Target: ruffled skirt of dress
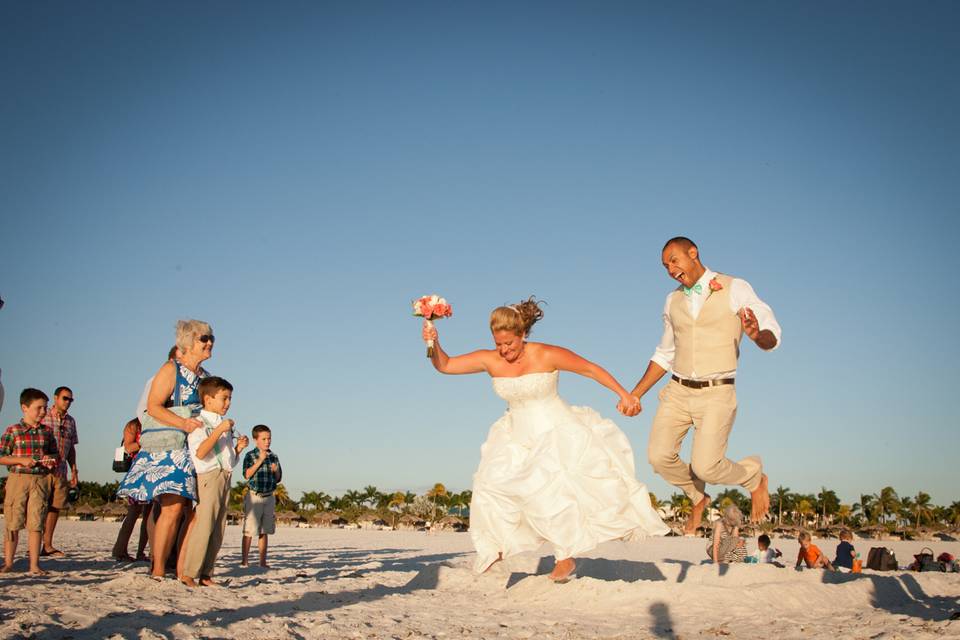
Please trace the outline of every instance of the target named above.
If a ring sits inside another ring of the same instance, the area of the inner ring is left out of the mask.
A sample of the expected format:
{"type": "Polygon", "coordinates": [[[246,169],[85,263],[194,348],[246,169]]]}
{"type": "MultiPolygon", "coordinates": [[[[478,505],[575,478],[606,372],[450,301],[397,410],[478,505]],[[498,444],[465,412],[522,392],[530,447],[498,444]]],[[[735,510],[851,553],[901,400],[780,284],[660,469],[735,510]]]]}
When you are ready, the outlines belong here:
{"type": "Polygon", "coordinates": [[[188,450],[182,447],[181,449],[153,452],[142,452],[137,455],[131,467],[121,482],[117,493],[118,497],[131,499],[138,502],[148,502],[163,494],[173,494],[182,496],[197,501],[195,469],[188,450]]]}
{"type": "Polygon", "coordinates": [[[588,552],[603,542],[613,540],[633,541],[649,536],[666,534],[669,530],[652,506],[646,487],[636,479],[632,446],[618,426],[589,407],[572,407],[561,401],[547,408],[534,411],[509,412],[493,425],[481,450],[481,460],[474,479],[470,516],[470,530],[477,554],[475,570],[481,573],[502,554],[503,558],[536,549],[548,541],[554,546],[557,560],[588,552]]]}

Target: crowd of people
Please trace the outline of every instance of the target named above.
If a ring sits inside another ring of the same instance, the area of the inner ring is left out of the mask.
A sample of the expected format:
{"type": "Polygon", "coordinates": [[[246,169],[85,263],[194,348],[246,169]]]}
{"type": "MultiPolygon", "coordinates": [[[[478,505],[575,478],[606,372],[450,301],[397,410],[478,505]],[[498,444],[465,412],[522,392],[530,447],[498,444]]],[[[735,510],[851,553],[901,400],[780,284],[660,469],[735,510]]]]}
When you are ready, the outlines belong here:
{"type": "MultiPolygon", "coordinates": [[[[134,417],[123,428],[122,447],[130,463],[116,495],[128,502],[128,509],[111,554],[118,561],[149,561],[151,578],[162,580],[171,573],[188,586],[213,586],[213,571],[223,538],[232,474],[252,438],[236,433],[234,421],[226,417],[233,398],[233,385],[223,377],[211,376],[200,364],[211,357],[215,339],[209,324],[194,319],[177,322],[175,345],[156,374],[148,381],[134,417]],[[142,523],[135,557],[128,553],[129,541],[138,520],[142,523]]],[[[59,514],[80,481],[76,462],[77,424],[68,411],[75,398],[70,387],[57,387],[52,408],[48,409],[49,397],[40,389],[26,388],[20,394],[22,420],[6,429],[0,441],[0,464],[8,466],[4,503],[4,573],[12,571],[21,529],[28,533],[29,572],[42,576],[40,557],[65,555],[54,546],[53,538],[59,514]]],[[[252,428],[253,448],[242,457],[242,471],[245,482],[242,563],[246,567],[253,538],[258,538],[259,566],[267,566],[268,536],[275,532],[275,490],[283,475],[278,456],[271,451],[271,429],[260,423],[252,428]]]]}

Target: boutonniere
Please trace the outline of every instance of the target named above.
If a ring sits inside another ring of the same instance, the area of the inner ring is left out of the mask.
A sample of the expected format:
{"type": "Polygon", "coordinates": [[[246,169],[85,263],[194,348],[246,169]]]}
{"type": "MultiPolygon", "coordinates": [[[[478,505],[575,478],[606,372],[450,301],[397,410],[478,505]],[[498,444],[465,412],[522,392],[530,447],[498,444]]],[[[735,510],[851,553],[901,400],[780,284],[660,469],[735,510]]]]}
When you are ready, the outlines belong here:
{"type": "Polygon", "coordinates": [[[715,276],[714,278],[710,280],[708,285],[711,292],[719,291],[723,289],[723,286],[715,276]]]}

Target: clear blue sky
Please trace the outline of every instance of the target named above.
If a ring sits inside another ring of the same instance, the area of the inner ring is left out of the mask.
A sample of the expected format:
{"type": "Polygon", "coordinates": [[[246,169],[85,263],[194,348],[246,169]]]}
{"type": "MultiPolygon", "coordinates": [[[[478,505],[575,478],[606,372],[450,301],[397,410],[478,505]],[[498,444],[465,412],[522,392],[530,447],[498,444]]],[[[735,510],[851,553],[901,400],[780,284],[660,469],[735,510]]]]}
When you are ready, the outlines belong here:
{"type": "MultiPolygon", "coordinates": [[[[219,338],[208,368],[236,385],[232,415],[242,427],[269,423],[291,493],[314,489],[335,493],[372,484],[382,489],[468,488],[488,427],[504,410],[485,376],[443,377],[429,367],[408,302],[419,295],[438,291],[453,303],[455,316],[439,325],[444,346],[455,353],[489,345],[487,314],[492,307],[534,294],[550,303],[533,338],[572,348],[606,367],[628,387],[641,375],[659,337],[661,304],[671,285],[660,265],[660,247],[673,234],[695,238],[709,267],[746,278],[774,309],[783,328],[783,347],[770,355],[745,346],[738,381],[740,410],[728,453],[763,455],[772,484],[806,492],[833,487],[846,503],[890,484],[904,496],[927,490],[938,505],[960,499],[957,300],[960,181],[960,5],[952,2],[644,3],[352,3],[6,2],[0,8],[0,296],[0,364],[7,393],[2,424],[18,419],[17,393],[25,386],[71,386],[76,395],[81,477],[114,481],[108,462],[145,381],[161,365],[178,317],[207,319],[219,338]]],[[[617,416],[614,396],[591,381],[564,376],[560,390],[571,403],[592,405],[621,424],[635,446],[638,474],[658,496],[673,492],[646,463],[646,439],[657,400],[651,392],[638,419],[617,416]]]]}

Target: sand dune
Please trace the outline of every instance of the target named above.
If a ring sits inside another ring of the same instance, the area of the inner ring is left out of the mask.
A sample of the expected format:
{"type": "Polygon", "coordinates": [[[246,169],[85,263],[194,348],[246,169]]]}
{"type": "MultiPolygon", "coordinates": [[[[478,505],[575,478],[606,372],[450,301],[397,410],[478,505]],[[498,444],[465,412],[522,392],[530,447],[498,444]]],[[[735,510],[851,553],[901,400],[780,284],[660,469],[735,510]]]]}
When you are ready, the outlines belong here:
{"type": "MultiPolygon", "coordinates": [[[[0,637],[87,638],[500,638],[711,638],[809,638],[813,637],[894,638],[960,637],[960,622],[948,619],[960,606],[960,574],[894,572],[851,575],[768,566],[703,564],[703,539],[660,538],[637,544],[608,543],[579,562],[577,579],[559,586],[544,577],[552,565],[550,550],[509,559],[479,577],[471,572],[472,548],[467,534],[281,528],[271,542],[271,570],[238,568],[240,529],[229,527],[219,575],[225,587],[190,590],[172,579],[159,584],[147,578],[144,564],[122,565],[108,559],[117,524],[63,522],[57,535],[68,558],[46,560],[44,567],[56,572],[45,579],[21,574],[0,578],[0,637]]],[[[889,543],[903,563],[923,546],[960,555],[960,543],[894,543],[889,543]]],[[[790,565],[798,549],[794,541],[775,540],[790,565]]],[[[857,547],[864,556],[872,542],[857,540],[857,547]]],[[[837,541],[825,540],[819,546],[831,552],[837,541]]]]}

